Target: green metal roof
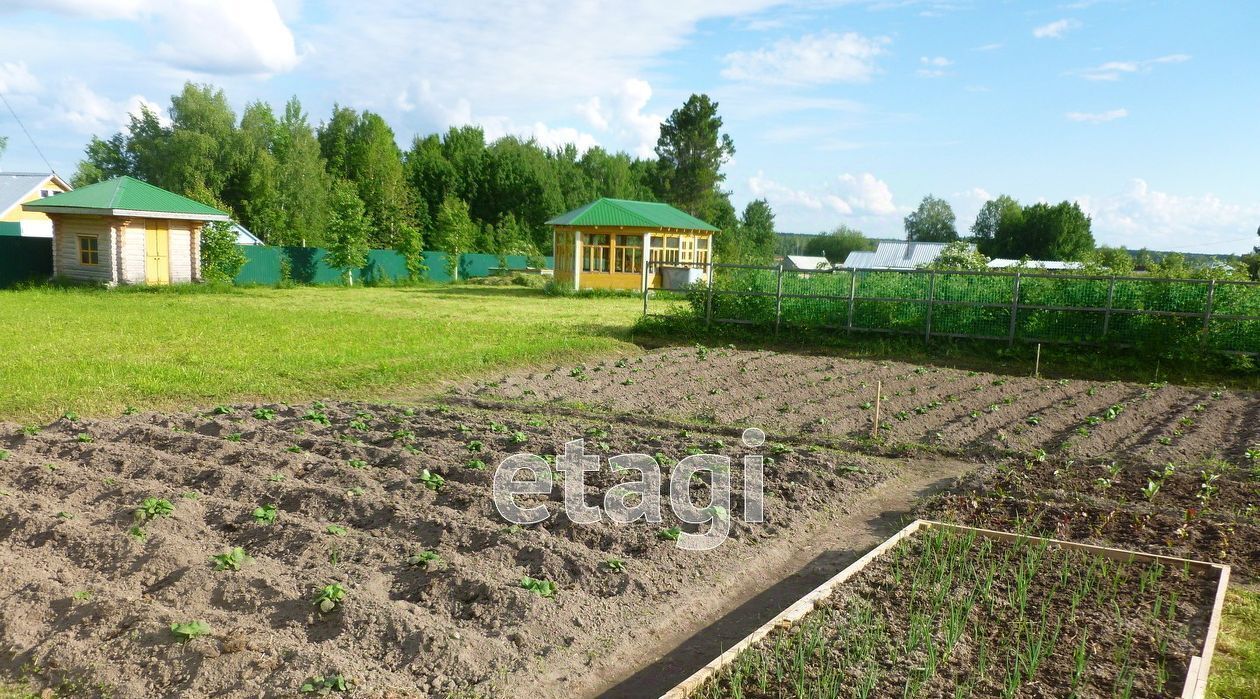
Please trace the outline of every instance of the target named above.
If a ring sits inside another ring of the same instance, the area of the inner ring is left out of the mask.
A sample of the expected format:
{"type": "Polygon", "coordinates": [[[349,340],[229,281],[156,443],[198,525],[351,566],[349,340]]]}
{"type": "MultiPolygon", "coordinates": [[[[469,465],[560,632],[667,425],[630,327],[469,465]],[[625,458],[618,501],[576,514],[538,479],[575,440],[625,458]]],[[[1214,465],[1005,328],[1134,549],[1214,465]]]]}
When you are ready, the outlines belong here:
{"type": "Polygon", "coordinates": [[[228,214],[214,208],[127,176],[121,176],[41,199],[22,205],[25,210],[53,213],[102,213],[118,215],[132,214],[141,215],[148,213],[169,215],[173,217],[201,220],[228,220],[228,214]]]}
{"type": "Polygon", "coordinates": [[[617,199],[603,198],[551,219],[546,223],[554,226],[627,227],[661,228],[711,232],[719,232],[717,228],[668,204],[617,199]]]}

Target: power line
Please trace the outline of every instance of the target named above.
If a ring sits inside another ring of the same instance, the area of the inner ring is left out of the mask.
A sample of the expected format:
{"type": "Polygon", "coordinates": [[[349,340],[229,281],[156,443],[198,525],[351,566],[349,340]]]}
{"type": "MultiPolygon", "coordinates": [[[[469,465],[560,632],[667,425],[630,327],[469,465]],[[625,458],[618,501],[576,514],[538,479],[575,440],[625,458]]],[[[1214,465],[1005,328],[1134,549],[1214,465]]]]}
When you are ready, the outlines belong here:
{"type": "Polygon", "coordinates": [[[60,178],[60,176],[53,167],[31,135],[15,111],[5,97],[4,93],[0,91],[0,101],[3,101],[9,112],[17,123],[49,170],[60,178]]]}

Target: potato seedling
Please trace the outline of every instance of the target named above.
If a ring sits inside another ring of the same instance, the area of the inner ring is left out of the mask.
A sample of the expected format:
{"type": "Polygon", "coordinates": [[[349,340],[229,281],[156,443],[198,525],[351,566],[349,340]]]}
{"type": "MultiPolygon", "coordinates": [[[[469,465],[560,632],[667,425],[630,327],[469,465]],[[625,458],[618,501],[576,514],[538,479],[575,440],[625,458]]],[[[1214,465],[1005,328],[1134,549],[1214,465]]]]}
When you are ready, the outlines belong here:
{"type": "Polygon", "coordinates": [[[74,515],[68,512],[64,511],[59,511],[56,516],[60,519],[67,520],[74,519],[74,515]]]}
{"type": "Polygon", "coordinates": [[[238,571],[250,558],[242,547],[234,547],[228,553],[213,555],[212,558],[215,564],[215,570],[220,571],[227,570],[238,571]]]}
{"type": "Polygon", "coordinates": [[[327,426],[331,424],[331,422],[326,413],[316,410],[310,410],[301,416],[303,419],[323,425],[327,426]]]}
{"type": "Polygon", "coordinates": [[[465,463],[465,468],[473,470],[485,470],[487,467],[484,461],[480,459],[471,459],[465,463]]]}
{"type": "Polygon", "coordinates": [[[309,694],[327,695],[333,692],[343,693],[351,691],[353,685],[352,681],[340,674],[329,676],[313,676],[304,681],[300,688],[300,693],[309,694]]]}
{"type": "Polygon", "coordinates": [[[681,533],[681,528],[675,526],[673,527],[662,529],[658,531],[658,538],[670,541],[678,541],[681,533]]]}
{"type": "Polygon", "coordinates": [[[135,519],[139,522],[144,522],[160,516],[168,516],[172,514],[174,509],[172,504],[169,500],[150,497],[143,500],[140,504],[134,511],[135,519]]]}
{"type": "Polygon", "coordinates": [[[276,521],[278,514],[278,507],[274,504],[268,504],[255,508],[252,512],[252,516],[255,521],[260,524],[269,525],[276,521]]]}
{"type": "Polygon", "coordinates": [[[511,433],[510,442],[515,445],[519,445],[528,442],[529,439],[527,434],[521,431],[515,431],[511,433]]]}
{"type": "Polygon", "coordinates": [[[424,550],[407,558],[406,564],[423,568],[436,568],[442,565],[443,561],[441,557],[435,551],[429,550],[424,550]]]}
{"type": "Polygon", "coordinates": [[[78,433],[75,438],[77,442],[84,443],[91,443],[95,440],[90,434],[84,433],[78,433]]]}
{"type": "Polygon", "coordinates": [[[428,469],[422,469],[418,478],[421,483],[427,488],[436,491],[445,485],[445,478],[439,474],[432,472],[428,469]]]}
{"type": "Polygon", "coordinates": [[[292,445],[287,447],[285,451],[292,453],[303,453],[303,448],[299,445],[292,445]]]}
{"type": "Polygon", "coordinates": [[[78,414],[72,411],[67,411],[63,413],[62,418],[70,422],[76,422],[79,418],[78,414]]]}
{"type": "Polygon", "coordinates": [[[208,634],[211,630],[209,625],[203,621],[196,620],[189,622],[178,622],[170,624],[170,630],[179,642],[185,643],[201,636],[208,634]]]}
{"type": "Polygon", "coordinates": [[[334,524],[329,524],[326,528],[326,533],[336,536],[345,536],[347,533],[347,528],[334,524]]]}
{"type": "Polygon", "coordinates": [[[367,466],[367,462],[361,459],[353,458],[355,459],[349,459],[347,463],[351,467],[357,469],[362,469],[367,466]]]}
{"type": "Polygon", "coordinates": [[[477,453],[484,451],[484,443],[479,440],[472,440],[466,445],[466,449],[470,452],[477,453]]]}
{"type": "Polygon", "coordinates": [[[617,558],[608,558],[604,563],[605,568],[611,572],[619,573],[625,571],[626,567],[625,561],[617,558]]]}
{"type": "Polygon", "coordinates": [[[140,541],[147,539],[147,534],[141,526],[137,525],[133,525],[128,530],[128,535],[140,541]]]}
{"type": "Polygon", "coordinates": [[[257,408],[252,413],[252,415],[255,419],[267,421],[273,420],[276,418],[276,414],[275,410],[268,408],[257,408]]]}
{"type": "Polygon", "coordinates": [[[318,607],[321,613],[328,613],[332,611],[345,600],[347,593],[346,589],[338,583],[334,583],[321,588],[318,592],[313,602],[314,605],[318,607]]]}
{"type": "Polygon", "coordinates": [[[535,593],[544,598],[554,598],[558,588],[553,582],[543,579],[536,579],[525,575],[520,582],[520,587],[535,593]]]}
{"type": "Polygon", "coordinates": [[[211,413],[215,415],[231,415],[235,411],[231,407],[223,405],[219,405],[212,409],[211,413]]]}
{"type": "Polygon", "coordinates": [[[243,436],[241,432],[234,432],[226,435],[225,440],[233,442],[240,442],[243,436]]]}

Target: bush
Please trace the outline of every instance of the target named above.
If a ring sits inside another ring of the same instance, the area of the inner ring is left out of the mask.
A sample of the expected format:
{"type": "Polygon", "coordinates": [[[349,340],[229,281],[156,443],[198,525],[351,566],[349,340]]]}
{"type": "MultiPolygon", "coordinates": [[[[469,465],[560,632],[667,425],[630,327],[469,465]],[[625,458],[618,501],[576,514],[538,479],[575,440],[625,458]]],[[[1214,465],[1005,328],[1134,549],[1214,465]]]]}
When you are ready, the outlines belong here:
{"type": "Polygon", "coordinates": [[[201,233],[201,242],[200,249],[202,278],[206,281],[232,283],[248,259],[237,243],[237,237],[231,223],[225,222],[211,222],[204,227],[201,233]]]}

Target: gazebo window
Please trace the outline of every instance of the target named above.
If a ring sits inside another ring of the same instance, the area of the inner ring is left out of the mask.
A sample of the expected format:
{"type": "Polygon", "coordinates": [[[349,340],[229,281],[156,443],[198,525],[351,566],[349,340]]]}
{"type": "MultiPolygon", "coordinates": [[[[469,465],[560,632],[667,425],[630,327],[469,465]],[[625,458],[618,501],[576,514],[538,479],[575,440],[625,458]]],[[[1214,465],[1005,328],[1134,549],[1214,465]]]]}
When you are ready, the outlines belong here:
{"type": "Polygon", "coordinates": [[[583,272],[608,272],[611,254],[610,245],[610,235],[589,234],[584,236],[582,248],[583,272]]]}
{"type": "Polygon", "coordinates": [[[614,271],[626,273],[639,273],[642,269],[642,246],[643,240],[641,236],[633,235],[617,235],[616,240],[616,246],[614,252],[614,271]]]}
{"type": "Polygon", "coordinates": [[[80,262],[85,265],[95,265],[99,263],[98,244],[98,236],[78,236],[78,243],[80,258],[80,262]]]}
{"type": "Polygon", "coordinates": [[[652,240],[652,260],[656,262],[678,262],[680,258],[680,253],[681,239],[677,236],[666,236],[658,237],[654,236],[652,240]]]}

